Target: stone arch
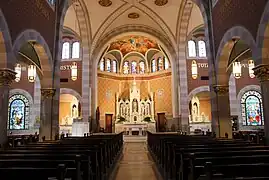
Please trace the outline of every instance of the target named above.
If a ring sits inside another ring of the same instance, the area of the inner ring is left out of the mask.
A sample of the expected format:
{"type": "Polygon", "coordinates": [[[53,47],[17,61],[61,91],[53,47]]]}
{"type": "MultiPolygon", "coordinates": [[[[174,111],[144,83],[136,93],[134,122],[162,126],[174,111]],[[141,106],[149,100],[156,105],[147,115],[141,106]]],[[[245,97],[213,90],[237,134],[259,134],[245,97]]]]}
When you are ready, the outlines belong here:
{"type": "Polygon", "coordinates": [[[228,61],[233,45],[232,39],[235,38],[239,38],[245,42],[251,49],[254,55],[257,48],[256,49],[256,44],[254,39],[250,32],[245,28],[240,26],[235,26],[231,28],[224,34],[224,35],[218,48],[218,49],[215,62],[216,66],[217,83],[221,85],[228,85],[229,77],[230,77],[227,72],[227,67],[228,61]]]}
{"type": "Polygon", "coordinates": [[[0,10],[0,59],[1,59],[0,63],[0,67],[3,68],[8,68],[13,69],[14,67],[12,61],[14,60],[12,50],[12,42],[11,37],[9,31],[8,25],[7,24],[3,13],[1,9],[0,10]]]}
{"type": "Polygon", "coordinates": [[[52,81],[53,77],[54,65],[52,58],[50,49],[45,40],[41,35],[40,33],[34,30],[28,29],[19,34],[14,42],[13,46],[13,50],[14,54],[17,54],[22,46],[26,43],[29,42],[34,42],[33,45],[36,52],[40,60],[41,66],[41,78],[40,76],[42,86],[47,87],[52,87],[52,81]]]}
{"type": "MultiPolygon", "coordinates": [[[[180,84],[180,96],[181,110],[180,108],[181,114],[181,119],[182,125],[187,126],[188,124],[189,109],[188,108],[188,90],[187,92],[188,86],[187,80],[186,61],[186,43],[188,35],[187,33],[188,31],[189,20],[190,18],[193,6],[194,2],[199,8],[203,17],[204,21],[205,31],[205,38],[206,42],[211,42],[209,41],[208,22],[208,16],[205,10],[204,3],[200,0],[191,0],[193,3],[189,3],[191,2],[187,0],[182,1],[182,7],[183,9],[182,14],[179,14],[178,21],[177,31],[178,53],[177,72],[180,84]]],[[[207,56],[210,61],[211,59],[211,51],[210,44],[206,43],[207,56]]],[[[209,72],[209,76],[213,76],[212,69],[210,65],[213,63],[209,63],[209,72]]]]}
{"type": "Polygon", "coordinates": [[[61,88],[60,90],[60,94],[68,94],[72,95],[77,98],[77,99],[80,103],[82,100],[82,98],[80,94],[76,91],[72,89],[68,88],[61,88]]]}
{"type": "Polygon", "coordinates": [[[256,62],[257,61],[256,65],[258,65],[264,63],[264,64],[268,64],[269,60],[268,51],[269,47],[268,43],[269,45],[269,2],[267,2],[259,24],[258,31],[256,39],[258,50],[257,48],[257,53],[255,57],[256,62]]]}
{"type": "MultiPolygon", "coordinates": [[[[30,117],[29,125],[29,129],[27,130],[20,130],[21,131],[25,132],[26,131],[32,131],[30,130],[34,128],[33,127],[35,120],[34,101],[32,95],[28,92],[22,89],[11,89],[9,92],[9,97],[10,97],[16,94],[20,94],[24,96],[28,99],[29,103],[30,117]]],[[[12,129],[12,133],[13,132],[21,133],[19,132],[18,131],[18,130],[14,130],[14,131],[12,129]]]]}
{"type": "Polygon", "coordinates": [[[59,45],[58,43],[59,48],[58,59],[61,59],[60,54],[61,54],[62,46],[62,33],[64,22],[64,18],[69,7],[74,3],[78,5],[76,9],[76,16],[77,16],[80,33],[81,44],[82,58],[82,99],[81,103],[82,111],[82,115],[83,119],[88,119],[89,116],[91,116],[91,108],[88,108],[91,106],[89,97],[91,96],[90,87],[90,71],[92,64],[90,60],[90,56],[89,55],[92,38],[91,30],[90,25],[90,20],[86,5],[83,0],[76,0],[78,1],[70,0],[65,0],[67,1],[62,1],[61,7],[63,7],[61,10],[60,15],[61,13],[60,18],[57,23],[59,24],[59,31],[57,35],[59,38],[59,45]]]}
{"type": "Polygon", "coordinates": [[[210,92],[210,90],[209,86],[201,86],[199,87],[198,87],[194,89],[189,93],[188,98],[188,102],[197,94],[201,92],[205,92],[206,91],[210,92]]]}
{"type": "MultiPolygon", "coordinates": [[[[260,86],[256,85],[248,85],[244,87],[243,87],[239,92],[237,96],[237,112],[239,123],[239,130],[248,130],[250,129],[245,126],[243,126],[242,117],[241,100],[242,96],[247,92],[253,90],[251,91],[256,91],[260,93],[261,95],[261,90],[260,86]]],[[[251,127],[253,128],[251,129],[255,129],[256,127],[251,127]]],[[[259,128],[261,127],[257,127],[258,128],[259,128]]]]}
{"type": "Polygon", "coordinates": [[[233,115],[237,115],[238,108],[237,103],[237,96],[236,81],[233,75],[234,74],[231,74],[229,80],[229,93],[230,109],[230,114],[233,115]]]}
{"type": "MultiPolygon", "coordinates": [[[[172,43],[169,40],[169,38],[160,32],[150,27],[142,25],[125,25],[116,28],[101,37],[99,42],[97,44],[99,45],[95,47],[95,48],[93,52],[92,59],[95,60],[94,64],[91,68],[91,72],[92,100],[92,110],[94,114],[97,103],[97,68],[100,58],[107,47],[106,45],[114,38],[118,36],[131,34],[132,33],[136,32],[137,34],[141,34],[146,35],[158,40],[162,47],[167,53],[169,59],[173,67],[176,60],[177,54],[176,56],[176,51],[173,47],[172,43]]],[[[175,89],[176,83],[177,77],[176,79],[177,74],[173,71],[172,75],[173,81],[173,113],[174,115],[177,111],[179,106],[178,105],[177,96],[175,96],[177,92],[175,89]]]]}

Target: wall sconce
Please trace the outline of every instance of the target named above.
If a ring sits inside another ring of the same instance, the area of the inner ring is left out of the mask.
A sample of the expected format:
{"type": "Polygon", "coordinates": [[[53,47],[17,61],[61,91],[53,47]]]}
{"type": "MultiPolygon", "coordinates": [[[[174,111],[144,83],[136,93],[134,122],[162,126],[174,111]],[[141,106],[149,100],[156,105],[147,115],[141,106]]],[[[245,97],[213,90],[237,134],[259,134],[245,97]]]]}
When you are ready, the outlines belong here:
{"type": "Polygon", "coordinates": [[[248,63],[249,74],[250,78],[254,78],[255,77],[253,69],[255,66],[254,61],[253,60],[249,60],[248,63]]]}
{"type": "Polygon", "coordinates": [[[198,68],[197,63],[194,59],[192,62],[191,68],[192,76],[193,79],[197,79],[198,75],[198,68]]]}
{"type": "Polygon", "coordinates": [[[15,73],[16,71],[15,80],[17,82],[19,82],[21,78],[21,65],[20,64],[16,64],[15,68],[14,69],[15,73]]]}
{"type": "Polygon", "coordinates": [[[28,68],[28,81],[32,83],[33,82],[35,82],[36,76],[36,66],[34,65],[29,65],[28,68]]]}
{"type": "Polygon", "coordinates": [[[236,79],[239,79],[241,76],[241,63],[239,62],[234,62],[233,65],[233,74],[236,79]]]}
{"type": "Polygon", "coordinates": [[[77,72],[77,63],[75,62],[73,62],[71,69],[71,79],[74,81],[78,80],[77,79],[77,75],[78,77],[77,72]]]}

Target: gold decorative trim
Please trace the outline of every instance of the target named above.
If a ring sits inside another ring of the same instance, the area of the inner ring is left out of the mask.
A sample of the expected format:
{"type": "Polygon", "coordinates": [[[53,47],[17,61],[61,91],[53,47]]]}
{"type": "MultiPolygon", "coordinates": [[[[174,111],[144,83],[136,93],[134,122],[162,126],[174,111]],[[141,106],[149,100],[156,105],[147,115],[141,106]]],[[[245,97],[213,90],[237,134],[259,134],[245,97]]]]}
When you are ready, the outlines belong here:
{"type": "Polygon", "coordinates": [[[99,4],[104,7],[108,7],[112,5],[112,1],[110,0],[99,0],[99,4]]]}
{"type": "Polygon", "coordinates": [[[5,69],[0,69],[0,86],[10,86],[13,81],[15,80],[16,76],[16,72],[10,69],[4,68],[5,69]]]}
{"type": "Polygon", "coordinates": [[[137,13],[133,12],[133,13],[128,14],[128,18],[132,19],[136,19],[140,17],[141,16],[137,13]]]}
{"type": "Polygon", "coordinates": [[[167,4],[168,2],[168,0],[155,0],[155,4],[158,6],[163,6],[167,4]]]}
{"type": "Polygon", "coordinates": [[[213,87],[216,94],[222,96],[227,95],[229,92],[229,86],[225,85],[214,85],[213,87]]]}
{"type": "Polygon", "coordinates": [[[260,65],[259,65],[253,68],[254,74],[260,81],[260,82],[269,81],[269,65],[267,64],[262,64],[260,65]]]}
{"type": "Polygon", "coordinates": [[[56,89],[52,88],[42,88],[41,91],[41,95],[42,97],[48,99],[46,98],[51,98],[55,95],[56,89]]]}

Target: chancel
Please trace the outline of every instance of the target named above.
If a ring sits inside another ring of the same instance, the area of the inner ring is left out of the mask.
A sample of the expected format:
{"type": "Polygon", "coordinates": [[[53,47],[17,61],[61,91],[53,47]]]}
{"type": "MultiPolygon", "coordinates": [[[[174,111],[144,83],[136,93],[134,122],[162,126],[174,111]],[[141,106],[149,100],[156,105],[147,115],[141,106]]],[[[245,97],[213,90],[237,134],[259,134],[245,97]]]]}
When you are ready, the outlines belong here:
{"type": "Polygon", "coordinates": [[[23,178],[30,180],[46,180],[50,179],[65,180],[129,180],[216,180],[225,179],[269,180],[269,64],[268,60],[269,44],[269,0],[26,0],[0,0],[0,165],[1,180],[15,180],[23,178]]]}

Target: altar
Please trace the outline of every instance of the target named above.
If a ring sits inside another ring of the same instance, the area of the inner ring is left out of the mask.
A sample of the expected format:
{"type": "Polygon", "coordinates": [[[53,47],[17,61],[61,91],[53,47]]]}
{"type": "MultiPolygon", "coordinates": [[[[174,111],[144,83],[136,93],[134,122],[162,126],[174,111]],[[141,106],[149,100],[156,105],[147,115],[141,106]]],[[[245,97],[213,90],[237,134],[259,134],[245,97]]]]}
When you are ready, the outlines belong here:
{"type": "Polygon", "coordinates": [[[136,81],[134,80],[131,87],[129,91],[129,97],[120,97],[119,93],[116,94],[116,112],[117,118],[115,124],[115,133],[118,133],[123,132],[127,135],[138,135],[140,136],[145,135],[146,130],[147,131],[156,132],[154,116],[154,109],[153,92],[148,92],[149,96],[142,99],[140,96],[140,90],[137,86],[136,81]]]}

